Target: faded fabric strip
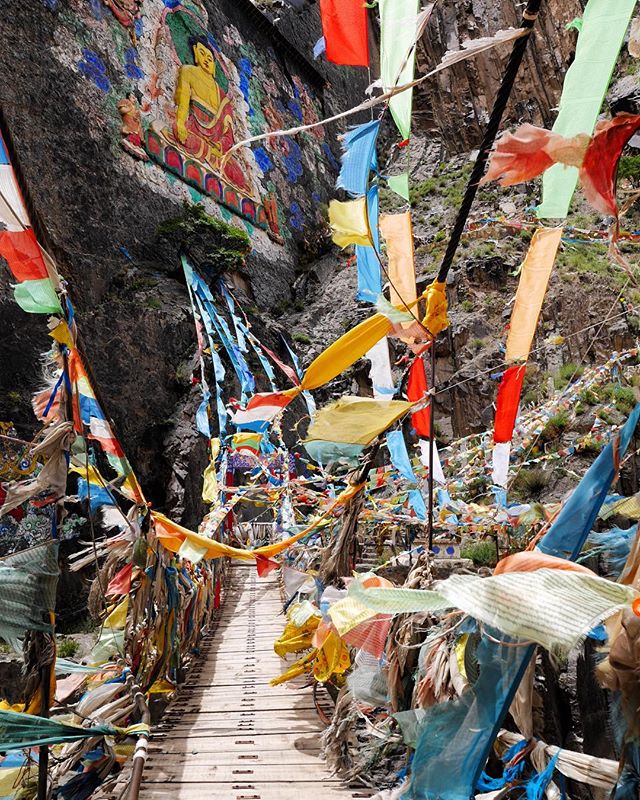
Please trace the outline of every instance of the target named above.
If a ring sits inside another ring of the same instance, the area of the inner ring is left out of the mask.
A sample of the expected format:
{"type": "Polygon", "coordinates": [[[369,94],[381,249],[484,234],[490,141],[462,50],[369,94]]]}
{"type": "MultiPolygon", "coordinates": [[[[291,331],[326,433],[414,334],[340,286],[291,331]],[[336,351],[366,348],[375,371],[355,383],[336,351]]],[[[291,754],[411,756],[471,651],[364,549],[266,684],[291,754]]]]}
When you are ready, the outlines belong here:
{"type": "Polygon", "coordinates": [[[390,301],[393,306],[403,309],[417,298],[416,287],[411,218],[410,211],[399,214],[382,214],[379,223],[380,232],[386,241],[387,247],[389,282],[390,280],[390,301]]]}
{"type": "MultiPolygon", "coordinates": [[[[566,74],[558,114],[552,130],[569,138],[580,133],[592,134],[596,122],[637,0],[588,0],[582,19],[582,28],[578,37],[575,58],[566,74]]],[[[543,175],[543,201],[536,211],[539,219],[566,218],[578,178],[578,168],[554,165],[543,175]]]]}
{"type": "Polygon", "coordinates": [[[369,375],[372,383],[373,397],[376,399],[389,399],[395,394],[396,388],[393,381],[389,351],[389,344],[386,336],[373,346],[364,356],[370,360],[371,364],[369,375]]]}
{"type": "Polygon", "coordinates": [[[378,226],[379,215],[378,186],[372,186],[367,193],[367,209],[369,225],[373,246],[356,245],[355,250],[357,262],[358,292],[356,296],[358,300],[373,303],[382,292],[381,272],[379,259],[376,253],[380,247],[380,240],[378,226]]]}
{"type": "Polygon", "coordinates": [[[43,621],[49,618],[49,611],[55,608],[56,589],[59,575],[58,556],[58,541],[51,541],[0,559],[0,581],[3,589],[0,595],[0,637],[9,643],[13,643],[24,636],[26,631],[37,631],[52,632],[51,623],[43,621]]]}
{"type": "MultiPolygon", "coordinates": [[[[381,75],[384,91],[388,91],[398,85],[409,83],[414,76],[416,25],[419,6],[418,0],[379,0],[381,42],[380,49],[381,75]],[[407,58],[412,47],[411,55],[407,58]]],[[[412,99],[413,90],[409,89],[392,97],[389,103],[390,111],[403,139],[409,138],[411,127],[412,99]]]]}
{"type": "Polygon", "coordinates": [[[506,345],[506,362],[526,361],[529,354],[543,300],[545,295],[550,275],[562,234],[562,228],[538,228],[534,234],[523,264],[511,318],[510,327],[506,345]]]}
{"type": "Polygon", "coordinates": [[[369,61],[367,13],[363,0],[320,0],[320,10],[325,46],[326,58],[331,62],[342,65],[368,67],[369,61]]]}
{"type": "Polygon", "coordinates": [[[507,441],[494,444],[492,456],[492,481],[494,485],[499,486],[506,489],[507,485],[511,445],[511,441],[507,441]]]}
{"type": "Polygon", "coordinates": [[[341,167],[336,186],[355,196],[359,196],[367,193],[369,174],[376,162],[375,151],[376,141],[380,124],[379,120],[373,120],[350,130],[341,137],[343,152],[341,160],[341,167]]]}
{"type": "Polygon", "coordinates": [[[522,387],[527,365],[511,366],[504,372],[498,392],[496,404],[494,431],[494,443],[500,443],[511,442],[520,400],[522,387]]]}

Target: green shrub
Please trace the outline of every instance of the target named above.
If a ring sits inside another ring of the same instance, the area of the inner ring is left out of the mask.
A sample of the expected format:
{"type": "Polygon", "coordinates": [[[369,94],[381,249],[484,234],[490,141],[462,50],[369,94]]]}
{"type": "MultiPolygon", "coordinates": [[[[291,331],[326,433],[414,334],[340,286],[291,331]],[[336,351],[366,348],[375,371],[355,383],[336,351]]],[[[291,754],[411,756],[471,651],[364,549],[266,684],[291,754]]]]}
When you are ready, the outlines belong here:
{"type": "Polygon", "coordinates": [[[619,385],[616,385],[612,393],[612,398],[614,401],[616,409],[622,414],[627,417],[637,403],[635,393],[631,387],[619,385]]]}
{"type": "Polygon", "coordinates": [[[68,638],[65,638],[57,643],[57,655],[63,658],[70,658],[76,655],[80,646],[76,640],[68,638]]]}
{"type": "Polygon", "coordinates": [[[460,306],[464,312],[472,312],[474,309],[474,302],[469,299],[465,299],[461,301],[460,306]]]}
{"type": "Polygon", "coordinates": [[[513,485],[513,490],[518,496],[524,500],[528,500],[532,498],[537,498],[548,485],[549,481],[549,474],[540,468],[533,468],[531,469],[521,469],[516,478],[513,485]]]}
{"type": "Polygon", "coordinates": [[[590,389],[585,389],[578,397],[579,401],[584,404],[590,406],[596,405],[598,402],[598,398],[596,394],[590,389]]]}
{"type": "Polygon", "coordinates": [[[559,439],[564,431],[568,428],[570,420],[567,411],[560,411],[548,419],[540,435],[540,442],[550,442],[559,439]]]}
{"type": "Polygon", "coordinates": [[[296,342],[303,344],[307,344],[307,345],[311,344],[311,338],[307,334],[300,332],[294,332],[292,335],[292,339],[296,342]]]}
{"type": "Polygon", "coordinates": [[[149,297],[146,301],[146,306],[151,309],[158,309],[162,308],[162,303],[160,299],[156,297],[149,297]]]}
{"type": "Polygon", "coordinates": [[[497,561],[497,554],[495,542],[486,540],[467,544],[462,548],[460,554],[462,558],[466,558],[472,560],[475,566],[485,566],[492,567],[496,565],[497,561]]]}

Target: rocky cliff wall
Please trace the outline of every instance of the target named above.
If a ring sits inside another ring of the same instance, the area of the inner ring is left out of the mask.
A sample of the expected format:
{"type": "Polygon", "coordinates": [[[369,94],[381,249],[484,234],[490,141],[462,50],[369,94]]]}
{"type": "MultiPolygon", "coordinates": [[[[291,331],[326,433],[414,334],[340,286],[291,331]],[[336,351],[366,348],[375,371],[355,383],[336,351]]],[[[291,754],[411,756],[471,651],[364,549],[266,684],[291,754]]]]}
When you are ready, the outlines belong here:
{"type": "MultiPolygon", "coordinates": [[[[248,307],[261,310],[260,332],[273,347],[282,347],[278,336],[265,330],[269,308],[288,302],[299,262],[325,245],[326,205],[333,192],[340,152],[335,129],[316,128],[312,133],[261,142],[223,161],[220,156],[236,142],[267,131],[312,122],[361,99],[364,70],[338,69],[309,60],[320,29],[317,5],[291,17],[283,33],[248,0],[90,0],[42,0],[26,3],[9,1],[0,7],[0,103],[10,135],[14,156],[32,201],[33,220],[67,280],[96,382],[121,439],[152,500],[197,523],[199,488],[186,477],[200,474],[206,459],[206,443],[192,430],[199,389],[189,383],[195,342],[189,302],[181,279],[176,238],[157,235],[163,222],[180,214],[184,203],[200,203],[207,214],[249,234],[250,253],[240,275],[233,260],[232,277],[248,307]],[[194,62],[194,37],[198,37],[214,68],[208,74],[194,62]],[[185,130],[179,131],[180,97],[187,95],[185,130]]],[[[23,313],[13,302],[8,272],[0,268],[0,419],[15,421],[26,435],[33,424],[28,398],[39,382],[39,357],[47,348],[44,321],[23,313]]]]}
{"type": "MultiPolygon", "coordinates": [[[[415,126],[439,132],[449,152],[462,152],[476,147],[480,142],[509,54],[509,47],[500,48],[454,66],[421,85],[417,90],[415,126]]],[[[566,32],[565,25],[582,14],[584,0],[550,0],[543,5],[506,113],[506,123],[525,122],[546,126],[552,125],[565,71],[573,58],[577,31],[566,32]]],[[[447,50],[458,49],[464,40],[492,35],[501,29],[520,26],[523,4],[512,0],[458,0],[454,2],[437,4],[427,30],[419,44],[418,53],[418,69],[425,72],[434,67],[447,50]]]]}

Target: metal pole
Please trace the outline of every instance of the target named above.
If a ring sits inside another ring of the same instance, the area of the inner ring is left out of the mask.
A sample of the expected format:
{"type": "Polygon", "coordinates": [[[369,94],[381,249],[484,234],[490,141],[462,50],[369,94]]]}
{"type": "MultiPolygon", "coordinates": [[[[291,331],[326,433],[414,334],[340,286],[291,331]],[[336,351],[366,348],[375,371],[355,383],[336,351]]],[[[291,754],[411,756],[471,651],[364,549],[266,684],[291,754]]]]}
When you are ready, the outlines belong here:
{"type": "MultiPolygon", "coordinates": [[[[38,772],[38,787],[37,796],[38,800],[46,800],[48,793],[48,770],[49,748],[46,744],[39,747],[38,772]]],[[[49,718],[50,694],[50,676],[51,664],[48,664],[41,668],[41,704],[40,715],[45,718],[49,718]]],[[[36,635],[44,638],[48,634],[40,633],[36,635]]]]}
{"type": "MultiPolygon", "coordinates": [[[[127,796],[128,800],[137,800],[139,793],[143,771],[148,755],[148,741],[149,735],[145,732],[138,737],[133,758],[132,775],[128,794],[127,796]]],[[[143,723],[149,726],[151,720],[149,708],[143,692],[137,684],[132,683],[131,690],[143,723]]]]}
{"type": "Polygon", "coordinates": [[[434,498],[434,481],[433,472],[435,442],[435,433],[434,429],[435,425],[434,412],[435,388],[435,355],[436,340],[434,339],[431,345],[430,352],[431,363],[429,393],[430,391],[429,420],[429,463],[428,486],[428,549],[432,552],[433,542],[433,520],[434,498]]]}
{"type": "Polygon", "coordinates": [[[501,123],[503,115],[528,43],[531,36],[531,31],[539,12],[542,0],[528,0],[521,22],[521,26],[529,32],[515,41],[501,84],[499,88],[481,145],[470,177],[467,184],[462,202],[438,274],[438,281],[444,282],[451,266],[465,225],[478,189],[478,185],[484,174],[487,162],[501,123]]]}

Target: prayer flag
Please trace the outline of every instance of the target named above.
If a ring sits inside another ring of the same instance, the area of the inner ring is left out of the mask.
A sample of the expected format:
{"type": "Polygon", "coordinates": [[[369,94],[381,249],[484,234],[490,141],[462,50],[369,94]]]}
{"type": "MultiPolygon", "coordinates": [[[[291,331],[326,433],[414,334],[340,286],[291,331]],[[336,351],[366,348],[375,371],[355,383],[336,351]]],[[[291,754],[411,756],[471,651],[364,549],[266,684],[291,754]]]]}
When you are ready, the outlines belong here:
{"type": "Polygon", "coordinates": [[[523,264],[515,299],[506,346],[506,362],[527,360],[548,282],[562,234],[562,228],[538,228],[534,234],[523,264]]]}
{"type": "Polygon", "coordinates": [[[260,449],[260,445],[262,438],[262,434],[257,432],[240,432],[233,435],[232,440],[232,449],[239,453],[249,453],[253,455],[257,455],[260,449]]]}
{"type": "Polygon", "coordinates": [[[245,407],[236,411],[231,417],[231,421],[238,427],[247,428],[252,425],[251,430],[264,430],[268,425],[291,401],[292,397],[284,393],[274,392],[270,393],[258,393],[252,396],[245,407]]]}
{"type": "Polygon", "coordinates": [[[344,202],[333,200],[329,203],[329,221],[333,232],[332,236],[333,240],[339,247],[343,248],[351,244],[371,246],[371,235],[368,222],[366,202],[366,198],[362,197],[354,200],[344,202]]]}
{"type": "Polygon", "coordinates": [[[334,63],[343,65],[368,67],[369,60],[367,10],[363,0],[320,0],[320,10],[325,46],[326,59],[334,63]]]}
{"type": "Polygon", "coordinates": [[[387,186],[408,202],[410,198],[409,193],[409,177],[408,173],[403,173],[403,174],[387,177],[387,186]]]}
{"type": "MultiPolygon", "coordinates": [[[[575,57],[565,76],[558,114],[552,130],[569,138],[580,133],[592,133],[637,0],[589,0],[584,11],[582,28],[578,36],[575,57]]],[[[536,211],[539,219],[566,218],[578,178],[578,169],[557,164],[546,171],[543,178],[543,201],[536,211]]]]}
{"type": "MultiPolygon", "coordinates": [[[[407,386],[407,398],[412,402],[416,403],[427,398],[428,388],[423,358],[418,355],[413,362],[409,370],[407,386]]],[[[430,438],[431,434],[431,428],[430,421],[431,409],[430,405],[428,407],[416,412],[411,415],[412,425],[417,435],[422,438],[430,438]]]]}
{"type": "Polygon", "coordinates": [[[341,136],[343,151],[341,159],[341,167],[336,186],[355,196],[366,194],[371,169],[375,167],[376,160],[375,147],[380,124],[379,120],[374,120],[351,129],[341,136]]]}
{"type": "Polygon", "coordinates": [[[308,438],[355,444],[368,444],[379,434],[384,431],[410,410],[412,404],[403,401],[391,400],[380,400],[355,396],[343,396],[335,402],[320,409],[308,431],[308,438]]]}
{"type": "Polygon", "coordinates": [[[22,309],[28,313],[62,314],[62,308],[49,274],[43,255],[30,224],[28,215],[7,150],[5,142],[0,134],[0,229],[0,255],[6,260],[12,274],[19,283],[14,288],[15,300],[22,309]]]}
{"type": "Polygon", "coordinates": [[[397,308],[404,309],[415,301],[417,296],[416,287],[411,218],[410,212],[398,214],[383,214],[380,218],[380,231],[387,243],[388,269],[388,274],[390,285],[390,303],[397,308]]]}
{"type": "Polygon", "coordinates": [[[378,224],[379,215],[378,206],[378,187],[374,184],[367,193],[367,208],[369,228],[371,234],[373,246],[356,245],[355,250],[357,262],[358,292],[356,296],[358,300],[373,303],[382,292],[381,270],[379,257],[376,253],[380,248],[378,224]]]}
{"type": "MultiPolygon", "coordinates": [[[[419,5],[418,0],[379,0],[381,40],[380,47],[381,73],[383,87],[385,92],[399,85],[403,85],[413,80],[414,74],[416,32],[419,5]]],[[[410,137],[413,89],[409,89],[392,97],[389,102],[390,111],[403,139],[410,137]]]]}
{"type": "Polygon", "coordinates": [[[375,399],[391,398],[395,393],[396,389],[393,381],[389,351],[389,344],[386,336],[377,342],[365,355],[371,362],[371,366],[369,376],[371,380],[372,384],[373,395],[375,399]]]}
{"type": "Polygon", "coordinates": [[[511,442],[519,405],[523,381],[526,369],[525,365],[509,367],[503,375],[497,396],[494,432],[494,442],[498,443],[511,442]]]}

